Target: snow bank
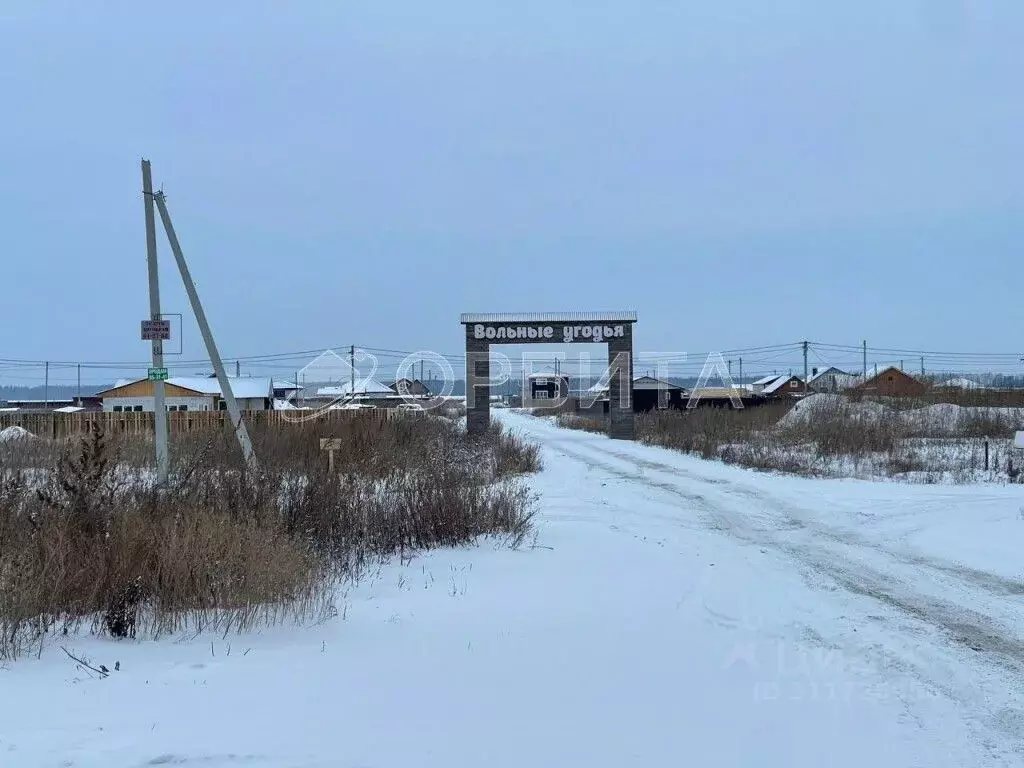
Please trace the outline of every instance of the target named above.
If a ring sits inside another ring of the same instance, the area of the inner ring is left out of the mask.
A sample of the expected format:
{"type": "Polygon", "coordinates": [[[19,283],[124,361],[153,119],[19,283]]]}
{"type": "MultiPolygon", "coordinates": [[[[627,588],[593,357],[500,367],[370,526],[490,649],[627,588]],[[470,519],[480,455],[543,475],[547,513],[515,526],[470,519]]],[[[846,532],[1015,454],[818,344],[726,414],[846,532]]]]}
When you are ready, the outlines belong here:
{"type": "Polygon", "coordinates": [[[904,427],[917,432],[925,431],[935,434],[945,433],[950,434],[956,433],[968,421],[974,419],[992,421],[1008,429],[1024,426],[1024,408],[1002,407],[966,407],[945,403],[940,403],[909,410],[896,410],[882,403],[874,401],[851,402],[846,396],[839,394],[814,394],[798,402],[778,423],[778,427],[789,428],[806,424],[815,420],[838,414],[843,419],[853,421],[862,420],[872,422],[894,420],[904,427]]]}
{"type": "Polygon", "coordinates": [[[0,442],[5,442],[10,440],[21,439],[31,437],[35,437],[29,431],[19,426],[13,426],[0,430],[0,442]]]}
{"type": "Polygon", "coordinates": [[[834,394],[818,393],[799,400],[793,408],[779,420],[778,426],[787,428],[802,425],[831,414],[840,413],[845,418],[876,421],[890,415],[891,409],[880,403],[869,401],[851,403],[844,395],[834,394]]]}

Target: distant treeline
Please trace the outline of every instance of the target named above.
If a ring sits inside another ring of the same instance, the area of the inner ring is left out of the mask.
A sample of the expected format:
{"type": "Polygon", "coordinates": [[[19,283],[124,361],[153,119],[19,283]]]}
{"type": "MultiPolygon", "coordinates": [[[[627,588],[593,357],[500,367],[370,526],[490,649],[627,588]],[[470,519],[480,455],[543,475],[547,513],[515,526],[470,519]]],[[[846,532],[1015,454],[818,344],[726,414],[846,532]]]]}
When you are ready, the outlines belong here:
{"type": "MultiPolygon", "coordinates": [[[[50,385],[48,389],[42,385],[32,386],[0,385],[0,402],[8,400],[43,400],[47,397],[51,400],[69,400],[78,395],[78,387],[74,385],[50,385]]],[[[82,385],[81,394],[87,396],[108,388],[112,385],[82,385]]]]}

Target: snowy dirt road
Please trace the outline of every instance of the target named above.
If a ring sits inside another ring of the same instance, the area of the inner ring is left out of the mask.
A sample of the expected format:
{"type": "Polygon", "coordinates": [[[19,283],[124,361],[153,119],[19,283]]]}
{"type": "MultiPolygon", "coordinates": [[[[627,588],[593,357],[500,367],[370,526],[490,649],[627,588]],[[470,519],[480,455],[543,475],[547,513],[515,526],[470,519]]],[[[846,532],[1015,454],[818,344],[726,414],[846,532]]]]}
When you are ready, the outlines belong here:
{"type": "MultiPolygon", "coordinates": [[[[639,528],[650,530],[649,518],[662,506],[688,511],[682,518],[663,513],[662,520],[698,530],[713,530],[739,544],[775,558],[801,574],[807,586],[830,595],[830,602],[844,611],[839,618],[827,612],[802,619],[807,636],[824,647],[839,650],[841,656],[879,652],[884,660],[878,670],[887,682],[915,694],[938,693],[960,707],[977,743],[991,748],[989,759],[1014,761],[1024,754],[1024,563],[1024,491],[1019,487],[945,487],[820,480],[760,474],[655,448],[558,428],[550,421],[507,414],[505,422],[544,445],[550,460],[575,462],[608,485],[631,489],[639,528]]],[[[811,693],[811,681],[797,695],[811,693]]]]}
{"type": "Polygon", "coordinates": [[[389,565],[347,596],[339,618],[313,628],[279,627],[251,636],[128,643],[79,638],[66,641],[73,650],[119,671],[100,681],[80,672],[55,645],[0,672],[0,766],[183,766],[279,768],[410,766],[585,766],[589,768],[676,765],[785,768],[1024,765],[1021,671],[1024,666],[1024,591],[1017,562],[1024,540],[1022,489],[910,486],[772,476],[705,462],[673,452],[558,428],[544,420],[502,411],[506,424],[543,445],[544,471],[529,480],[539,497],[537,542],[514,552],[487,542],[473,548],[426,553],[409,563],[389,565]]]}

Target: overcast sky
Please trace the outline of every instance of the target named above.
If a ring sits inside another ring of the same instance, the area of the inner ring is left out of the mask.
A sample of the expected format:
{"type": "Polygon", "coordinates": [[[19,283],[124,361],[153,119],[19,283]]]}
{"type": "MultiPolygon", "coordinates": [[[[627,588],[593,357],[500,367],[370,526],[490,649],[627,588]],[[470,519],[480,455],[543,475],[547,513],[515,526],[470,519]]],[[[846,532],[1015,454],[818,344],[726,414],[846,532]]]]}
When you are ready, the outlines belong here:
{"type": "MultiPolygon", "coordinates": [[[[890,0],[826,3],[804,0],[425,2],[40,2],[5,2],[0,13],[0,144],[0,236],[4,284],[0,306],[0,359],[145,360],[137,324],[148,312],[139,159],[150,157],[225,357],[356,344],[402,350],[461,351],[460,312],[637,309],[636,345],[647,349],[692,351],[811,341],[942,350],[1023,351],[1024,262],[1024,4],[1018,0],[890,0]]],[[[189,312],[169,251],[161,240],[164,311],[189,312]]],[[[188,323],[183,334],[186,355],[202,357],[200,334],[188,323]]]]}

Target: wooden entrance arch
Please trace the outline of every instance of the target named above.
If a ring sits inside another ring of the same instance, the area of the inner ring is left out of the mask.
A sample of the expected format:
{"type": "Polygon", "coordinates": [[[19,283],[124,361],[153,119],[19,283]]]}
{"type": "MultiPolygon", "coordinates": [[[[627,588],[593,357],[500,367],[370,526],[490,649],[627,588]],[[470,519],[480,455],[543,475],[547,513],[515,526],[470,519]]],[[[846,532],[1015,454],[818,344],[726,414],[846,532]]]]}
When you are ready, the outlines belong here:
{"type": "Polygon", "coordinates": [[[617,439],[635,439],[634,414],[632,406],[633,350],[633,326],[637,319],[634,311],[604,312],[464,314],[460,318],[466,333],[466,382],[467,430],[471,435],[485,433],[490,423],[490,348],[492,344],[521,344],[528,343],[551,344],[606,343],[608,350],[608,392],[609,398],[608,435],[617,439]]]}

